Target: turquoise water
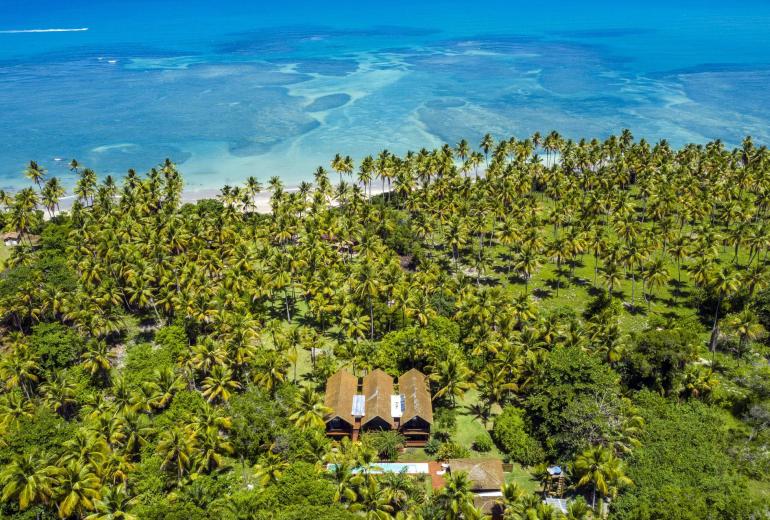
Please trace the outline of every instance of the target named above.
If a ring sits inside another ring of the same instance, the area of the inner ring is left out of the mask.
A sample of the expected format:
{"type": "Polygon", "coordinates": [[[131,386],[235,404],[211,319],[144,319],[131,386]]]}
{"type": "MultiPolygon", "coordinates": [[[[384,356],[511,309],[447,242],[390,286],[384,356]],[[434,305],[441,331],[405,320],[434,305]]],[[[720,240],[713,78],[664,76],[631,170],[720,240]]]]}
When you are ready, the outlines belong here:
{"type": "Polygon", "coordinates": [[[169,156],[181,165],[189,189],[216,187],[255,175],[263,179],[279,174],[289,185],[312,177],[313,170],[339,152],[357,157],[386,148],[397,153],[466,138],[475,142],[488,131],[498,136],[521,136],[558,129],[566,137],[603,136],[629,126],[637,137],[667,138],[674,144],[722,139],[733,145],[748,133],[763,143],[770,142],[770,5],[766,2],[654,1],[642,3],[552,1],[545,8],[533,2],[392,1],[379,3],[288,1],[277,3],[180,0],[87,1],[83,0],[0,0],[0,187],[13,188],[24,182],[20,173],[31,158],[72,182],[65,163],[73,157],[103,173],[121,173],[130,167],[145,169],[169,156]],[[63,32],[17,32],[50,29],[88,29],[63,32]]]}

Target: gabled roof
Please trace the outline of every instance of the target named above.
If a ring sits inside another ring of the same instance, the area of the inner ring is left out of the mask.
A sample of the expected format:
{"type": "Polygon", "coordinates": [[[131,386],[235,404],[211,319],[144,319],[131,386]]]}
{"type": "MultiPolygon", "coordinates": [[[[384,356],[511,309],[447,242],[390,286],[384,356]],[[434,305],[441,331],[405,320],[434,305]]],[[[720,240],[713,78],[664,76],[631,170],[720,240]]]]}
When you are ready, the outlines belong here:
{"type": "Polygon", "coordinates": [[[504,477],[502,463],[499,459],[451,459],[448,462],[450,472],[463,472],[467,473],[469,478],[472,482],[472,491],[476,492],[483,491],[496,491],[501,489],[504,483],[504,477]]]}
{"type": "Polygon", "coordinates": [[[366,400],[365,410],[367,415],[362,419],[362,426],[366,424],[375,418],[380,418],[388,424],[392,429],[394,423],[391,414],[391,395],[393,395],[393,378],[382,370],[376,369],[366,375],[363,379],[363,394],[366,400]]]}
{"type": "Polygon", "coordinates": [[[352,415],[353,396],[355,395],[357,387],[357,378],[346,370],[342,369],[327,379],[325,398],[325,405],[333,410],[325,418],[326,423],[336,417],[340,418],[352,426],[355,421],[352,415]]]}
{"type": "Polygon", "coordinates": [[[419,371],[415,369],[411,369],[400,376],[398,381],[399,387],[399,393],[405,396],[404,409],[400,424],[404,424],[417,416],[430,424],[433,422],[432,405],[428,384],[427,377],[419,371]]]}

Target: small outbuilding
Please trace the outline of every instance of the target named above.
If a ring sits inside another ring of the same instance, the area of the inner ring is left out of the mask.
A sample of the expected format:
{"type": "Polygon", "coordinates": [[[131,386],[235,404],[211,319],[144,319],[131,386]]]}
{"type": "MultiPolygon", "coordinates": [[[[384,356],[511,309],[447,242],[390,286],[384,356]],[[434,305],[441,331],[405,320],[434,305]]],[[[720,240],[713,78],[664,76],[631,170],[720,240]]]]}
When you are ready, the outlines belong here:
{"type": "Polygon", "coordinates": [[[467,474],[471,482],[471,490],[474,494],[474,504],[482,513],[495,519],[502,518],[503,510],[500,504],[500,499],[505,481],[502,462],[498,459],[451,459],[446,462],[448,474],[463,472],[467,474]]]}
{"type": "Polygon", "coordinates": [[[7,247],[14,247],[20,245],[21,235],[17,232],[7,232],[2,235],[3,244],[7,247]]]}

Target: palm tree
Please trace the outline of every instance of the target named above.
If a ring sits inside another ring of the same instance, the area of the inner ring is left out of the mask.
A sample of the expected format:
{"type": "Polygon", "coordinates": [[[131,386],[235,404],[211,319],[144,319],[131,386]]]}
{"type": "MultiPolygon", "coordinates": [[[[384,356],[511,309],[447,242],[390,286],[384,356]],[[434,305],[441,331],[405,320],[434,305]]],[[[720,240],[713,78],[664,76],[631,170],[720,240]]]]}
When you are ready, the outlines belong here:
{"type": "Polygon", "coordinates": [[[325,424],[324,417],[333,411],[323,404],[322,396],[309,387],[303,387],[296,396],[294,407],[295,410],[289,417],[297,427],[303,430],[313,428],[323,428],[325,424]]]}
{"type": "Polygon", "coordinates": [[[741,353],[746,352],[746,348],[749,342],[756,340],[765,335],[765,330],[753,309],[747,307],[740,312],[726,317],[726,325],[729,330],[738,336],[739,340],[739,349],[741,353]]]}
{"type": "Polygon", "coordinates": [[[12,352],[6,353],[0,361],[0,376],[4,381],[6,390],[20,389],[28,399],[31,398],[34,386],[39,382],[41,370],[37,354],[24,343],[19,343],[13,346],[12,352]]]}
{"type": "Polygon", "coordinates": [[[593,516],[591,509],[582,497],[578,497],[577,499],[570,501],[567,507],[567,512],[565,520],[591,520],[593,516]]]}
{"type": "Polygon", "coordinates": [[[254,473],[255,477],[262,486],[266,486],[271,483],[275,484],[279,481],[289,464],[285,459],[276,454],[272,450],[268,450],[266,454],[261,458],[259,463],[254,466],[254,473]]]}
{"type": "Polygon", "coordinates": [[[665,286],[669,279],[668,271],[662,258],[656,258],[650,262],[644,267],[643,274],[644,281],[648,291],[648,293],[646,297],[649,309],[651,298],[655,296],[655,290],[665,286]]]}
{"type": "Polygon", "coordinates": [[[620,271],[618,265],[614,262],[608,262],[605,266],[600,269],[601,275],[605,282],[609,294],[613,295],[615,287],[621,284],[620,271]]]}
{"type": "Polygon", "coordinates": [[[435,366],[433,371],[430,376],[430,380],[437,383],[438,389],[433,395],[433,399],[439,399],[445,396],[449,397],[452,404],[454,406],[457,398],[462,398],[466,391],[473,388],[474,384],[470,380],[472,373],[467,367],[464,360],[460,356],[455,354],[450,356],[446,359],[440,360],[435,366]]]}
{"type": "Polygon", "coordinates": [[[30,161],[24,173],[27,178],[31,180],[40,188],[41,186],[41,182],[45,175],[46,170],[38,165],[38,163],[34,161],[30,161]]]}
{"type": "Polygon", "coordinates": [[[729,297],[737,292],[740,287],[740,281],[735,272],[724,268],[717,268],[711,273],[710,280],[710,285],[717,297],[717,301],[711,334],[709,345],[712,352],[715,352],[717,342],[719,334],[719,314],[722,303],[725,297],[729,297]]]}
{"type": "Polygon", "coordinates": [[[53,494],[51,472],[46,466],[46,460],[33,452],[22,455],[15,455],[0,473],[0,485],[2,485],[2,502],[18,501],[19,510],[23,511],[35,504],[47,501],[53,494]]]}
{"type": "Polygon", "coordinates": [[[390,503],[389,497],[387,491],[378,485],[378,481],[369,474],[365,479],[364,483],[358,487],[356,501],[347,508],[352,512],[363,513],[363,517],[367,520],[389,520],[393,518],[391,514],[395,509],[390,503]]]}
{"type": "Polygon", "coordinates": [[[162,432],[157,445],[157,451],[163,462],[161,467],[165,469],[174,466],[178,482],[181,482],[184,475],[192,466],[194,451],[197,441],[195,433],[186,429],[176,426],[162,432]]]}
{"type": "Polygon", "coordinates": [[[707,398],[716,387],[718,386],[719,382],[714,373],[712,368],[702,365],[689,364],[685,369],[685,373],[681,383],[680,393],[688,397],[699,398],[707,398]]]}
{"type": "Polygon", "coordinates": [[[578,478],[577,487],[583,487],[590,486],[592,490],[592,499],[591,506],[595,511],[597,493],[603,497],[614,496],[620,489],[634,484],[625,474],[623,462],[614,455],[611,450],[600,446],[596,446],[585,451],[577,456],[573,464],[573,470],[578,478]]]}
{"type": "Polygon", "coordinates": [[[485,162],[488,166],[488,157],[489,151],[494,145],[494,138],[488,133],[483,136],[483,137],[480,143],[480,147],[484,154],[485,158],[485,162]]]}
{"type": "Polygon", "coordinates": [[[355,293],[358,296],[367,300],[369,309],[370,333],[370,339],[374,340],[374,299],[379,295],[381,287],[380,288],[379,278],[376,273],[374,264],[371,261],[367,260],[361,264],[356,278],[355,293]]]}
{"type": "Polygon", "coordinates": [[[483,515],[474,507],[474,496],[471,490],[472,484],[466,472],[452,472],[445,480],[445,485],[438,496],[436,500],[444,512],[444,517],[448,520],[472,520],[481,519],[483,515]]]}
{"type": "Polygon", "coordinates": [[[210,402],[218,400],[225,402],[229,401],[232,391],[240,388],[241,386],[239,382],[233,378],[233,372],[229,367],[222,365],[217,365],[212,368],[210,375],[205,378],[201,387],[203,396],[210,402]]]}
{"type": "Polygon", "coordinates": [[[41,197],[43,205],[44,205],[52,218],[55,209],[58,209],[60,198],[64,196],[65,190],[61,185],[59,181],[56,177],[51,177],[41,189],[41,197]]]}
{"type": "Polygon", "coordinates": [[[279,353],[274,351],[268,351],[263,354],[261,359],[257,364],[257,370],[253,373],[253,378],[256,383],[264,388],[270,393],[274,393],[277,389],[279,385],[286,381],[288,372],[289,364],[285,357],[279,353]]]}
{"type": "Polygon", "coordinates": [[[57,507],[60,518],[67,518],[74,514],[82,517],[84,512],[95,510],[95,501],[101,498],[101,484],[99,478],[92,470],[91,465],[72,460],[65,466],[54,470],[55,487],[57,507]]]}
{"type": "Polygon", "coordinates": [[[95,508],[95,512],[87,516],[84,520],[137,520],[137,517],[127,512],[134,504],[136,500],[129,497],[125,484],[118,484],[120,485],[105,488],[100,492],[101,497],[94,502],[95,508]]]}
{"type": "Polygon", "coordinates": [[[105,383],[109,380],[109,374],[112,364],[106,342],[99,340],[92,340],[86,345],[86,350],[82,355],[82,366],[90,373],[92,377],[96,377],[105,383]]]}

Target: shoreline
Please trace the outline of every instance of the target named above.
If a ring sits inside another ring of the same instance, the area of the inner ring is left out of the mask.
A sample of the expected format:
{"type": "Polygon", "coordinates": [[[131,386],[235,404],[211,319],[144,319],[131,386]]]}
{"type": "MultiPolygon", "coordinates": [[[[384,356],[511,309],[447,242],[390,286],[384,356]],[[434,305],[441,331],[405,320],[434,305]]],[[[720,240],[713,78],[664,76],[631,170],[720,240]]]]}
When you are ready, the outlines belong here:
{"type": "MultiPolygon", "coordinates": [[[[197,188],[195,189],[183,189],[180,199],[181,204],[191,203],[195,203],[202,200],[216,199],[221,192],[221,189],[211,188],[197,188]]],[[[273,211],[270,202],[273,193],[268,190],[264,189],[260,193],[256,194],[253,199],[254,207],[257,213],[269,214],[273,211]]],[[[54,216],[69,212],[75,200],[75,195],[68,195],[60,199],[59,209],[54,211],[52,216],[43,208],[44,220],[48,220],[54,216]]],[[[390,191],[386,188],[384,191],[381,185],[376,186],[372,185],[371,196],[375,196],[390,191]]],[[[299,185],[288,185],[283,188],[284,192],[291,193],[299,190],[299,185]]],[[[367,189],[367,199],[369,198],[367,189]]],[[[337,203],[332,202],[333,205],[337,203]]]]}

